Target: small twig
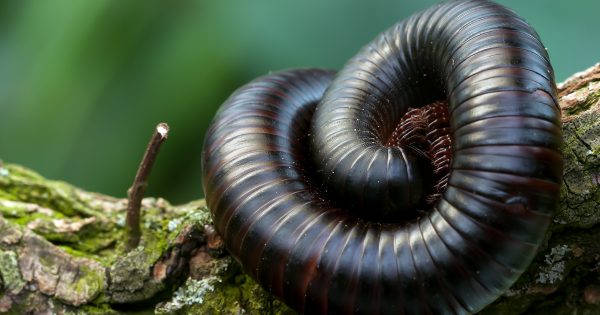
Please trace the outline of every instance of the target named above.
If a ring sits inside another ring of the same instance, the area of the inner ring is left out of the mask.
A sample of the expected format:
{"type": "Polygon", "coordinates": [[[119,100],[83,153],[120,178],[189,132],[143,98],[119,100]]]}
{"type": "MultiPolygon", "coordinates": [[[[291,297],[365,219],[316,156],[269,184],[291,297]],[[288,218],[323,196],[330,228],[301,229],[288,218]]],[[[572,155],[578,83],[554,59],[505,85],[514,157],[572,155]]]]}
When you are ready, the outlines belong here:
{"type": "Polygon", "coordinates": [[[165,123],[161,123],[156,126],[155,131],[146,149],[145,153],[137,171],[133,184],[128,191],[128,202],[126,220],[126,251],[130,251],[138,246],[141,237],[140,222],[140,215],[141,203],[147,183],[147,179],[156,158],[161,145],[168,136],[169,126],[165,123]]]}

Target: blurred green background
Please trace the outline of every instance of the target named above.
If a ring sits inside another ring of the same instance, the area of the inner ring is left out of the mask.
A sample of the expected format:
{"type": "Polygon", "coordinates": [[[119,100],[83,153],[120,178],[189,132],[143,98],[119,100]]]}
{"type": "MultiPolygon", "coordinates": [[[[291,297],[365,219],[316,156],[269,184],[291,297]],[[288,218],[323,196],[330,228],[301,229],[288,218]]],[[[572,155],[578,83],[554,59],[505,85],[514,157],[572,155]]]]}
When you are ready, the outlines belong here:
{"type": "MultiPolygon", "coordinates": [[[[154,168],[147,194],[163,196],[174,202],[182,202],[201,197],[200,153],[205,130],[216,109],[234,89],[253,78],[274,70],[295,67],[315,67],[338,68],[363,45],[398,20],[437,1],[389,1],[305,0],[200,1],[178,0],[161,2],[108,0],[64,1],[0,1],[0,159],[28,166],[51,178],[62,179],[87,189],[124,197],[154,126],[163,120],[171,125],[171,131],[154,168]]],[[[500,0],[527,19],[538,31],[549,51],[559,81],[600,61],[597,20],[600,10],[600,1],[528,0],[500,0]]]]}

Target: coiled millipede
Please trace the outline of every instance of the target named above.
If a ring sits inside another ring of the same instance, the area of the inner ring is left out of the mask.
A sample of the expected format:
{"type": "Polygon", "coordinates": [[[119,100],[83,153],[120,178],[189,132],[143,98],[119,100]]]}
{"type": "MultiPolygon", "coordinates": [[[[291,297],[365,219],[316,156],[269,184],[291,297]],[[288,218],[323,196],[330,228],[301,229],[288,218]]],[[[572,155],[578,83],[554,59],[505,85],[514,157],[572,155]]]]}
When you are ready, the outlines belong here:
{"type": "Polygon", "coordinates": [[[479,311],[506,291],[529,265],[545,235],[557,203],[562,168],[560,112],[558,108],[552,66],[537,33],[512,11],[492,2],[481,0],[443,2],[393,26],[367,45],[336,74],[319,69],[289,70],[261,77],[237,90],[220,108],[205,139],[203,155],[203,185],[217,231],[224,237],[227,249],[259,284],[300,312],[311,314],[390,314],[471,313],[479,311]],[[447,115],[449,125],[429,129],[447,115]],[[433,168],[446,169],[447,174],[433,174],[433,168]],[[445,137],[442,146],[433,144],[437,137],[445,137]],[[444,99],[448,105],[426,105],[444,99]]]}

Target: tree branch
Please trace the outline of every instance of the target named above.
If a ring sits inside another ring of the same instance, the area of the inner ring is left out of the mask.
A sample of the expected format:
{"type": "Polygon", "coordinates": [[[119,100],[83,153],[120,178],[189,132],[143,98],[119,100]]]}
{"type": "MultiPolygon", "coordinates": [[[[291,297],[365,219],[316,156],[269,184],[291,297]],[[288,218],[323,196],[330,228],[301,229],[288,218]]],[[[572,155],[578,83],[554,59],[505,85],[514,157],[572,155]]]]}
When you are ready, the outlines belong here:
{"type": "MultiPolygon", "coordinates": [[[[129,198],[140,201],[144,214],[138,225],[143,236],[139,245],[124,256],[118,249],[127,228],[123,224],[127,206],[133,202],[83,191],[64,183],[47,180],[29,170],[10,164],[0,166],[0,313],[7,312],[11,314],[78,311],[103,314],[117,314],[145,310],[161,313],[276,314],[294,314],[286,306],[274,299],[245,274],[223,248],[223,243],[212,227],[208,210],[202,200],[179,206],[172,206],[163,199],[141,198],[148,174],[136,176],[129,198]]],[[[559,86],[560,104],[563,116],[565,171],[559,207],[545,243],[529,268],[513,287],[494,303],[482,311],[483,314],[600,314],[600,165],[600,64],[586,71],[574,76],[559,86]]],[[[149,172],[148,165],[143,162],[138,173],[149,172]]]]}

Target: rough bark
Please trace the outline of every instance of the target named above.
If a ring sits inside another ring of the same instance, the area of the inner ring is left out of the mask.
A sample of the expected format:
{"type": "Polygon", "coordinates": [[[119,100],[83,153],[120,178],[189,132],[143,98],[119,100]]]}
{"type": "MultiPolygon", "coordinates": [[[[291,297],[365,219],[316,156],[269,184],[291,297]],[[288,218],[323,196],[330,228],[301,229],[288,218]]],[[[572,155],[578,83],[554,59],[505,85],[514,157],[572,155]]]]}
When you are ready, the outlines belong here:
{"type": "MultiPolygon", "coordinates": [[[[0,165],[0,314],[63,314],[182,313],[211,314],[294,314],[284,305],[274,299],[243,273],[223,248],[221,238],[215,233],[203,199],[174,207],[162,199],[147,198],[143,200],[142,243],[135,249],[125,254],[124,246],[126,201],[83,191],[65,183],[48,180],[19,165],[0,165]]],[[[563,114],[565,171],[560,206],[544,245],[528,270],[504,296],[484,310],[482,314],[600,314],[600,64],[588,70],[575,75],[559,86],[560,103],[563,114]]]]}

